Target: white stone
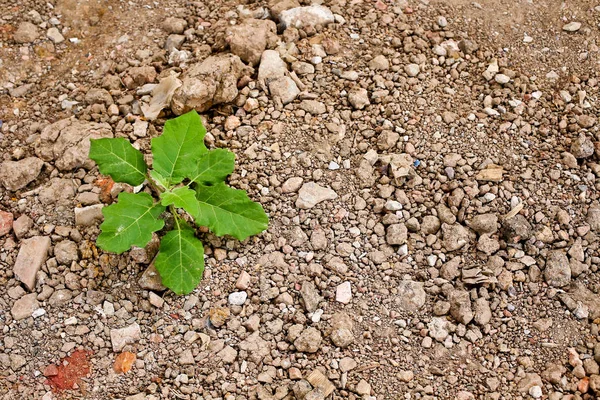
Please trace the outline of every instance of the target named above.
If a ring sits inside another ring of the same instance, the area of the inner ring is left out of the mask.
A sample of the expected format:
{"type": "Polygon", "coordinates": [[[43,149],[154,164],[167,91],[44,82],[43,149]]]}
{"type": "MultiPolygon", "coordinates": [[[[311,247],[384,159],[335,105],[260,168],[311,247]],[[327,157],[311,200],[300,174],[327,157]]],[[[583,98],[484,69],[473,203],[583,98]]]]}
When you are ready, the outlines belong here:
{"type": "Polygon", "coordinates": [[[416,77],[420,72],[420,68],[418,64],[411,63],[411,64],[406,65],[404,69],[408,76],[412,77],[416,77]]]}
{"type": "Polygon", "coordinates": [[[242,291],[238,292],[234,292],[229,295],[228,298],[229,303],[232,305],[242,306],[245,302],[246,301],[248,296],[246,292],[245,291],[242,291]]]}
{"type": "Polygon", "coordinates": [[[352,293],[351,284],[349,281],[346,281],[337,286],[336,293],[336,301],[341,302],[339,303],[347,304],[351,301],[352,297],[352,293]]]}
{"type": "Polygon", "coordinates": [[[510,79],[507,75],[501,74],[496,74],[494,78],[497,83],[501,84],[505,84],[509,82],[510,80],[510,79]]]}
{"type": "Polygon", "coordinates": [[[578,31],[581,27],[582,23],[573,21],[563,26],[562,30],[569,32],[574,32],[578,31]]]}

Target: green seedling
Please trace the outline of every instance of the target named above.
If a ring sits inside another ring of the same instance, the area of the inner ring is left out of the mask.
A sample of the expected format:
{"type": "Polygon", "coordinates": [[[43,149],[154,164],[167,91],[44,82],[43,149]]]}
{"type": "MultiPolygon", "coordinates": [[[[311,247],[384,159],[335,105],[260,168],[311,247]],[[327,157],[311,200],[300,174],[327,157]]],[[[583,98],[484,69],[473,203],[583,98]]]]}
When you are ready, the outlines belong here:
{"type": "Polygon", "coordinates": [[[97,244],[101,249],[119,254],[129,250],[132,246],[145,247],[150,241],[153,233],[163,229],[165,223],[162,218],[167,208],[174,219],[173,229],[162,236],[155,264],[164,285],[177,294],[187,294],[194,290],[202,278],[204,267],[204,248],[202,242],[196,237],[193,225],[209,227],[217,236],[229,235],[241,241],[268,228],[268,217],[260,204],[250,200],[245,191],[232,189],[224,181],[234,170],[235,154],[225,149],[208,150],[204,144],[205,129],[198,114],[193,111],[166,122],[162,135],[151,140],[153,169],[149,170],[142,153],[133,147],[129,141],[123,138],[108,138],[91,140],[89,157],[96,162],[101,173],[109,176],[115,181],[137,186],[147,182],[158,200],[144,191],[136,194],[124,192],[119,194],[117,203],[103,208],[104,222],[100,225],[101,233],[97,239],[97,244]]]}

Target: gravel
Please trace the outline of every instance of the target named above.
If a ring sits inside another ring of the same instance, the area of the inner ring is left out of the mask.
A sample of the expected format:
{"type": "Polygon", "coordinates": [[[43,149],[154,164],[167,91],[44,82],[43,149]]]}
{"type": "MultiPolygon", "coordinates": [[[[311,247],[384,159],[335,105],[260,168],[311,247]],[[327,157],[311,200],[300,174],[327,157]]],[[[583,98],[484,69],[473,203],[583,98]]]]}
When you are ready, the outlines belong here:
{"type": "Polygon", "coordinates": [[[600,395],[598,240],[600,229],[598,91],[596,10],[571,1],[558,8],[544,0],[532,3],[375,1],[367,2],[198,2],[167,1],[159,5],[122,2],[117,9],[99,1],[75,8],[68,2],[11,1],[0,16],[0,94],[2,159],[0,163],[0,361],[4,398],[53,398],[59,362],[72,354],[87,354],[92,369],[69,394],[74,397],[140,399],[177,398],[195,399],[382,398],[397,396],[426,399],[595,398],[600,395]],[[135,188],[103,177],[88,156],[90,138],[117,137],[127,138],[151,163],[151,142],[163,129],[166,120],[194,108],[201,113],[206,127],[205,144],[210,148],[226,148],[236,153],[236,167],[228,183],[261,203],[271,220],[266,232],[242,242],[196,230],[205,245],[205,272],[199,288],[181,297],[166,289],[153,265],[163,233],[159,231],[148,246],[119,254],[104,252],[95,245],[103,218],[102,208],[115,202],[120,192],[151,191],[147,183],[135,188]],[[136,355],[130,372],[116,374],[112,364],[126,351],[136,355]]]}

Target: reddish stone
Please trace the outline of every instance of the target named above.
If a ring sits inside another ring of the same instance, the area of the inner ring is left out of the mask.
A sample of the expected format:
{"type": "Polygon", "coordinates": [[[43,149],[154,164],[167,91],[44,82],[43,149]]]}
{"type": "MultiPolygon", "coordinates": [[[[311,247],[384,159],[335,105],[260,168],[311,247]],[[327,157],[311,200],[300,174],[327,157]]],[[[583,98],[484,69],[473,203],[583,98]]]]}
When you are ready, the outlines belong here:
{"type": "Polygon", "coordinates": [[[43,374],[45,375],[43,376],[49,377],[58,375],[58,370],[57,366],[52,364],[53,365],[48,365],[44,370],[43,374]]]}
{"type": "Polygon", "coordinates": [[[91,353],[90,351],[81,350],[77,350],[69,357],[64,358],[56,368],[57,370],[57,374],[48,378],[48,383],[54,390],[70,390],[78,388],[78,382],[90,373],[90,363],[88,358],[91,353]]]}
{"type": "Polygon", "coordinates": [[[0,211],[0,237],[5,235],[9,233],[11,231],[13,223],[13,214],[8,212],[2,211],[0,211]]]}

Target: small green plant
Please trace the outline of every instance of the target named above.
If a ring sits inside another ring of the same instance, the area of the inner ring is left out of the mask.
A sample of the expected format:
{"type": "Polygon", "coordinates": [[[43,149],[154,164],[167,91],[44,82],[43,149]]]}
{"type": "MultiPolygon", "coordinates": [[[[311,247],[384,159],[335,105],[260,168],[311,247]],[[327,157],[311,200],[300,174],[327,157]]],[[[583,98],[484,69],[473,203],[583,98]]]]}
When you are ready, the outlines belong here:
{"type": "Polygon", "coordinates": [[[155,265],[162,279],[163,284],[177,294],[190,293],[200,282],[204,269],[204,250],[202,242],[195,236],[195,230],[186,220],[192,220],[196,225],[209,227],[217,236],[229,235],[241,241],[268,228],[268,218],[261,205],[250,200],[245,191],[234,189],[226,185],[225,180],[234,170],[235,154],[225,149],[208,150],[204,144],[205,129],[198,114],[193,111],[166,122],[162,135],[151,140],[153,169],[149,170],[140,151],[134,148],[129,141],[123,138],[108,138],[91,140],[89,157],[96,162],[101,173],[109,176],[115,181],[137,186],[146,181],[160,200],[156,201],[146,191],[135,194],[124,192],[119,194],[117,203],[103,208],[104,222],[100,225],[101,233],[97,239],[97,244],[101,249],[120,254],[134,246],[145,247],[151,239],[153,232],[161,230],[165,223],[161,218],[167,207],[174,220],[174,228],[162,237],[155,265]]]}

